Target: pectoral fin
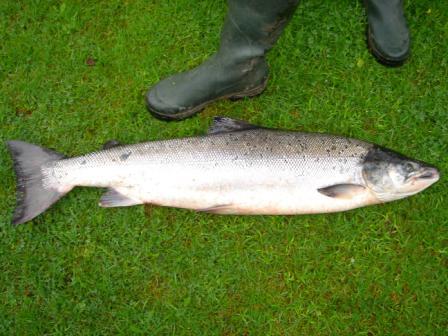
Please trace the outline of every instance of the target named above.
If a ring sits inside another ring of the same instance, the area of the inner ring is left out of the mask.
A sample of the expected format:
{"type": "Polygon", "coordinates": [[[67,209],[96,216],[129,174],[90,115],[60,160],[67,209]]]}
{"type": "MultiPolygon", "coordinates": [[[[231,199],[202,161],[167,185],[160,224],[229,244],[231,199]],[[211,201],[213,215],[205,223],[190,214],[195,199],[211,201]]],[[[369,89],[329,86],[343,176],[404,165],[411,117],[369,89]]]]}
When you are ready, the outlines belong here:
{"type": "Polygon", "coordinates": [[[102,196],[99,203],[99,206],[104,207],[122,207],[135,205],[140,204],[142,204],[142,202],[134,200],[122,194],[118,191],[114,189],[110,188],[102,195],[102,196]]]}
{"type": "Polygon", "coordinates": [[[343,199],[350,199],[359,195],[363,193],[366,189],[364,186],[356,184],[338,184],[318,189],[318,192],[326,196],[334,198],[343,199]]]}

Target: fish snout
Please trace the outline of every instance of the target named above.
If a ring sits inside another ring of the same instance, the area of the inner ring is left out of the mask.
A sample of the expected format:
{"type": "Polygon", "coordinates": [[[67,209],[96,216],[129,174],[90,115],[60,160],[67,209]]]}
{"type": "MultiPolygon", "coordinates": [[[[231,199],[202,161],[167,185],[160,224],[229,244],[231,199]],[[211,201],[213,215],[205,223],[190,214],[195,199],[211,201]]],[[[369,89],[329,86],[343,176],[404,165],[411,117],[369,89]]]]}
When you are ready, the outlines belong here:
{"type": "Polygon", "coordinates": [[[435,183],[440,179],[440,174],[437,168],[429,166],[424,166],[406,180],[410,183],[408,185],[417,192],[425,189],[435,183]]]}
{"type": "Polygon", "coordinates": [[[424,167],[413,177],[416,179],[420,180],[424,180],[429,181],[427,182],[434,181],[431,183],[433,183],[439,180],[440,176],[440,173],[437,168],[433,167],[424,167]]]}

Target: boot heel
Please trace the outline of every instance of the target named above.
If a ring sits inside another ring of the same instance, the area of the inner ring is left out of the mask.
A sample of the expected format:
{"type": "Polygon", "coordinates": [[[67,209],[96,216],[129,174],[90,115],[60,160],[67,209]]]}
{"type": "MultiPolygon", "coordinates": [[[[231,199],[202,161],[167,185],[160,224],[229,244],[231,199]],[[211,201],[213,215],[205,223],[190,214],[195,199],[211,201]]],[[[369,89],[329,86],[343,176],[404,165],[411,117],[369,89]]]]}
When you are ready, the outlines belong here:
{"type": "Polygon", "coordinates": [[[255,87],[245,91],[240,92],[230,95],[228,99],[232,101],[238,100],[247,97],[249,98],[257,96],[261,94],[265,89],[267,85],[267,77],[263,82],[263,83],[258,86],[255,87]]]}

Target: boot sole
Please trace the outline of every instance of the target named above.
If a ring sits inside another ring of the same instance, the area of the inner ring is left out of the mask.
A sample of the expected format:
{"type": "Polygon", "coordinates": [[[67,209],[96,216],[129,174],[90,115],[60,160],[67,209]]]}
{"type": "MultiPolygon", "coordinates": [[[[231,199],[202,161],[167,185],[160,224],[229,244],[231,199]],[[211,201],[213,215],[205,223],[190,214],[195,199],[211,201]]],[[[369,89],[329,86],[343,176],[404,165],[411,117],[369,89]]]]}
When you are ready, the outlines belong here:
{"type": "Polygon", "coordinates": [[[248,98],[252,98],[257,96],[261,94],[265,89],[267,85],[268,77],[263,82],[263,83],[256,87],[249,90],[233,93],[216,98],[205,102],[189,109],[173,114],[166,114],[155,109],[147,102],[147,107],[150,113],[156,118],[161,120],[168,121],[182,120],[190,117],[194,115],[203,109],[207,106],[219,100],[228,99],[234,101],[247,97],[248,98]]]}
{"type": "Polygon", "coordinates": [[[398,67],[403,65],[408,58],[409,57],[409,53],[408,53],[401,59],[394,60],[386,58],[379,50],[376,46],[374,41],[372,35],[369,25],[367,25],[366,33],[366,37],[368,48],[369,49],[371,53],[380,64],[391,67],[398,67]]]}

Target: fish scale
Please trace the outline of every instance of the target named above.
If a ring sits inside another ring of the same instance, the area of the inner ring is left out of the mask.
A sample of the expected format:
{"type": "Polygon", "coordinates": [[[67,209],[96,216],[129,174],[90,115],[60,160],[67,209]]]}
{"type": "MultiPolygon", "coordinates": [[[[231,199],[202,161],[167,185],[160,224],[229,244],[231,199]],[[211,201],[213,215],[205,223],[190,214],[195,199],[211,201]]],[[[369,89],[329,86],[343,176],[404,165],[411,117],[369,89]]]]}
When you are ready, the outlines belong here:
{"type": "Polygon", "coordinates": [[[216,160],[225,161],[233,161],[236,157],[240,159],[255,160],[260,159],[267,160],[282,157],[289,159],[294,159],[304,157],[327,158],[333,160],[337,159],[362,158],[372,145],[361,141],[323,134],[303,133],[294,133],[264,130],[249,130],[235,134],[220,134],[172,140],[158,141],[126,146],[88,154],[77,158],[58,161],[55,166],[62,167],[62,165],[87,163],[93,165],[107,161],[125,164],[132,164],[138,161],[171,160],[177,162],[181,160],[189,162],[216,160]],[[267,137],[265,133],[271,133],[267,137]]]}
{"type": "Polygon", "coordinates": [[[299,208],[304,213],[326,210],[335,211],[335,202],[318,193],[318,189],[333,184],[361,182],[361,162],[372,145],[356,140],[330,135],[281,131],[262,129],[249,129],[231,133],[218,133],[205,136],[151,142],[114,148],[71,159],[62,160],[46,168],[53,173],[46,175],[55,177],[49,185],[111,186],[121,194],[139,203],[151,203],[197,209],[226,208],[226,213],[297,213],[299,208]],[[293,196],[287,203],[283,196],[273,200],[264,196],[273,193],[293,196]]]}

